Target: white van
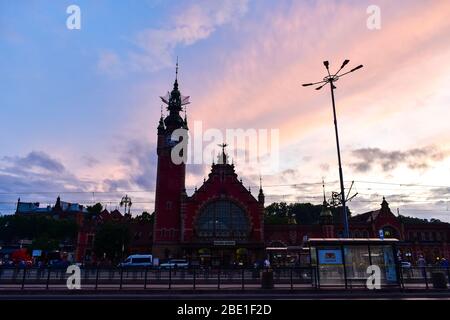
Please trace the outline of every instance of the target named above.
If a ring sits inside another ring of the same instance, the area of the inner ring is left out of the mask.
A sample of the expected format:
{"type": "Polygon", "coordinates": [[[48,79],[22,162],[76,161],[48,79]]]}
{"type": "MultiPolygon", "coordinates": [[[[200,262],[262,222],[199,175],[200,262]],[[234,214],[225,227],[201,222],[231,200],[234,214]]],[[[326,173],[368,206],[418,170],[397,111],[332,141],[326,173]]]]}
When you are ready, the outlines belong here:
{"type": "Polygon", "coordinates": [[[153,259],[152,255],[146,254],[134,254],[136,255],[131,255],[123,262],[119,264],[119,267],[151,267],[153,264],[153,259]]]}

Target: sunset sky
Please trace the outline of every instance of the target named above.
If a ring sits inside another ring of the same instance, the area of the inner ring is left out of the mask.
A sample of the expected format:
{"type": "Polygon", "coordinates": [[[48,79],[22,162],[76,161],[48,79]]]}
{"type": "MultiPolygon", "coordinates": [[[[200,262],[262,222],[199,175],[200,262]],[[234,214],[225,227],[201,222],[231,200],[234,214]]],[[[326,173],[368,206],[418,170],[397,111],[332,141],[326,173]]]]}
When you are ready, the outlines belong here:
{"type": "MultiPolygon", "coordinates": [[[[22,1],[0,0],[0,214],[14,213],[16,199],[50,204],[60,194],[63,200],[88,204],[100,201],[114,209],[126,193],[134,199],[133,212],[153,211],[156,165],[156,132],[161,106],[160,96],[172,89],[178,55],[180,91],[192,100],[187,110],[188,122],[202,121],[203,129],[279,129],[280,163],[278,171],[262,176],[267,203],[275,201],[322,203],[321,180],[325,178],[327,194],[339,190],[336,148],[329,88],[319,91],[301,86],[305,82],[320,81],[326,74],[322,62],[329,59],[332,70],[338,69],[344,59],[350,59],[349,68],[363,63],[364,68],[337,82],[336,98],[344,175],[347,189],[354,180],[353,191],[359,193],[349,205],[353,214],[378,209],[384,195],[393,212],[423,218],[437,218],[450,222],[450,1],[362,1],[289,1],[285,0],[175,1],[150,0],[22,1]],[[73,3],[81,8],[81,30],[68,30],[66,8],[73,3]],[[366,26],[368,5],[377,5],[381,10],[381,30],[371,30],[366,26]]],[[[236,163],[237,173],[256,195],[260,171],[257,166],[236,163]]],[[[188,194],[203,181],[211,167],[207,164],[187,166],[188,194]]]]}

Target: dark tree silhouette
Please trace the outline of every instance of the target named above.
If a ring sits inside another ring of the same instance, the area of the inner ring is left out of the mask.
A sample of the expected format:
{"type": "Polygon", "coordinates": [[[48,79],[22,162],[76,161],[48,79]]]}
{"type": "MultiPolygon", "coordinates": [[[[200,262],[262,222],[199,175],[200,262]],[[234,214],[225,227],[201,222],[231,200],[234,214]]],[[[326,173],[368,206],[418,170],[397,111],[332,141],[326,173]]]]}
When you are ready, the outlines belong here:
{"type": "Polygon", "coordinates": [[[94,244],[94,251],[97,257],[103,258],[104,257],[110,261],[117,262],[123,259],[123,255],[127,253],[131,238],[131,233],[128,224],[119,223],[115,222],[108,222],[99,226],[95,237],[94,244]]]}

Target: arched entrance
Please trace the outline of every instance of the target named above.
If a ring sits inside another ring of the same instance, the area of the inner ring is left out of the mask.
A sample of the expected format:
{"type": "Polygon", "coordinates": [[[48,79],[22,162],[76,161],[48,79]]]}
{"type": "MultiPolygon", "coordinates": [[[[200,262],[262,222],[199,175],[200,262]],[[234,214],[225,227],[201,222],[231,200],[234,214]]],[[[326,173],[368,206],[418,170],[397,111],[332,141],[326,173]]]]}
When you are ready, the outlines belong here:
{"type": "Polygon", "coordinates": [[[209,202],[201,208],[194,223],[194,228],[197,242],[208,243],[210,255],[209,259],[203,259],[206,264],[214,266],[225,266],[242,265],[248,263],[248,248],[245,246],[248,241],[251,229],[250,221],[247,212],[237,203],[228,199],[222,199],[209,202]]]}

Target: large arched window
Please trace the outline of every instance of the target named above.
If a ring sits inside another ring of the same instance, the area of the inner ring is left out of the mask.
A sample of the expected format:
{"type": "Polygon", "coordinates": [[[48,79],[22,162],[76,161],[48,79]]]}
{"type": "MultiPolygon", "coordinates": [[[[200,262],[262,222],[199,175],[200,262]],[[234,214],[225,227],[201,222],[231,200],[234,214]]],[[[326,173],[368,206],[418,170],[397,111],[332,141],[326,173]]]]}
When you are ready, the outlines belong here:
{"type": "Polygon", "coordinates": [[[217,200],[206,205],[199,214],[195,227],[198,237],[203,238],[212,238],[243,239],[247,238],[250,230],[249,220],[244,210],[233,202],[225,200],[217,200]]]}

